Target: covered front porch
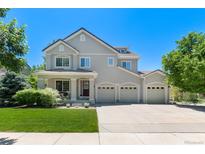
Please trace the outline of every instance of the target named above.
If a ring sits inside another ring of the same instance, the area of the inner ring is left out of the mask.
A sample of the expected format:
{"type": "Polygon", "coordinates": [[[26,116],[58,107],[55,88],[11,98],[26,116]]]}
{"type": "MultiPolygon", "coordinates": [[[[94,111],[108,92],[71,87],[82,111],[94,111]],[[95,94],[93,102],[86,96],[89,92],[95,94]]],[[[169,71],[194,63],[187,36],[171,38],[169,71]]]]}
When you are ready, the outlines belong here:
{"type": "Polygon", "coordinates": [[[38,87],[40,88],[44,88],[48,87],[51,88],[58,90],[60,94],[62,97],[74,102],[80,100],[87,100],[92,103],[96,102],[95,101],[95,89],[94,91],[95,80],[97,76],[97,74],[96,72],[88,71],[62,71],[41,71],[37,73],[37,74],[39,78],[38,83],[38,87]]]}

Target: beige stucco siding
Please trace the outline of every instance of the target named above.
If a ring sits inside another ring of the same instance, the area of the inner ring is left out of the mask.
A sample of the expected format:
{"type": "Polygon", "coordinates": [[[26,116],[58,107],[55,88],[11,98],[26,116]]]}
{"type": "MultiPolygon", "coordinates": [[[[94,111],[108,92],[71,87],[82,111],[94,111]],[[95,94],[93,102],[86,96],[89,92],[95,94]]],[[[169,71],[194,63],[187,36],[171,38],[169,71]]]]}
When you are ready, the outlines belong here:
{"type": "Polygon", "coordinates": [[[46,66],[46,70],[48,70],[52,68],[52,64],[51,55],[45,55],[46,66]]]}
{"type": "Polygon", "coordinates": [[[75,69],[79,68],[79,55],[72,55],[72,68],[75,69]]]}
{"type": "Polygon", "coordinates": [[[116,53],[114,53],[114,52],[110,50],[106,47],[89,36],[85,34],[84,33],[86,40],[82,42],[81,40],[80,42],[80,35],[82,34],[80,34],[78,35],[72,39],[68,41],[69,44],[79,50],[81,54],[89,53],[98,54],[114,54],[116,55],[116,53]]]}
{"type": "Polygon", "coordinates": [[[149,75],[145,78],[145,84],[147,84],[153,82],[163,82],[164,84],[165,80],[165,76],[158,73],[154,73],[149,75]]]}
{"type": "Polygon", "coordinates": [[[133,82],[139,84],[140,84],[140,78],[136,76],[126,72],[118,68],[117,67],[117,58],[116,56],[112,56],[114,57],[115,64],[112,68],[112,66],[108,66],[107,61],[108,56],[104,55],[88,55],[91,59],[91,70],[93,70],[97,72],[98,74],[97,82],[105,82],[107,81],[116,83],[127,82],[133,82]]]}
{"type": "Polygon", "coordinates": [[[48,79],[47,83],[47,87],[51,88],[56,89],[55,84],[55,79],[48,79]]]}

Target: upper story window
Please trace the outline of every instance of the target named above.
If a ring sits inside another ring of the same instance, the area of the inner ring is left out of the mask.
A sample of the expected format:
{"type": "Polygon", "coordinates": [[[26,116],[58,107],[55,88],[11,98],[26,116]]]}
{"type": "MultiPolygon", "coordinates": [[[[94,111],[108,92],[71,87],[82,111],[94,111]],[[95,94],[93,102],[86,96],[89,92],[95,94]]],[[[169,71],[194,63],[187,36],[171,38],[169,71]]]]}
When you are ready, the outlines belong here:
{"type": "Polygon", "coordinates": [[[131,70],[131,61],[123,61],[122,63],[121,61],[121,66],[126,69],[131,70]]]}
{"type": "Polygon", "coordinates": [[[80,41],[83,42],[87,39],[86,38],[84,34],[81,34],[80,37],[80,41]]]}
{"type": "Polygon", "coordinates": [[[70,65],[70,58],[68,57],[56,57],[56,67],[69,67],[70,65]]]}
{"type": "Polygon", "coordinates": [[[62,51],[60,52],[64,51],[64,45],[61,44],[59,47],[59,51],[62,51]]]}
{"type": "Polygon", "coordinates": [[[90,57],[80,57],[80,68],[90,68],[91,64],[91,62],[90,57]]]}
{"type": "Polygon", "coordinates": [[[107,62],[108,66],[114,66],[114,57],[108,57],[108,58],[107,62]]]}

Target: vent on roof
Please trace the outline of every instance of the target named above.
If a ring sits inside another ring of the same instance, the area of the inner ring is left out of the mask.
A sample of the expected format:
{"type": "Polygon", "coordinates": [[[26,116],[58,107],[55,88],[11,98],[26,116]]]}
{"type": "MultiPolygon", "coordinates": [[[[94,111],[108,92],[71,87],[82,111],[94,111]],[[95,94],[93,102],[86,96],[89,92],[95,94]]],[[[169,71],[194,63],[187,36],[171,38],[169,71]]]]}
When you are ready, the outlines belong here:
{"type": "Polygon", "coordinates": [[[59,47],[59,51],[62,51],[60,52],[64,51],[64,45],[61,44],[59,47]]]}
{"type": "Polygon", "coordinates": [[[87,39],[86,38],[84,34],[81,34],[80,37],[80,41],[83,42],[87,39]]]}

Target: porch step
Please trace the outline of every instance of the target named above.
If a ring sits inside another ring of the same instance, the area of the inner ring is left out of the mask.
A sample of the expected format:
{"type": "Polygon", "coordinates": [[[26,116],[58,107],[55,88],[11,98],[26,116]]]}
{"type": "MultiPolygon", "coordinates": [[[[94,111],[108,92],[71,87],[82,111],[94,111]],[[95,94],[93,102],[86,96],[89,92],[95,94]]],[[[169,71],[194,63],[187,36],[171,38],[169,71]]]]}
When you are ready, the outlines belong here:
{"type": "Polygon", "coordinates": [[[70,104],[68,103],[72,104],[73,107],[84,106],[84,103],[89,103],[89,100],[79,100],[75,101],[70,101],[66,102],[66,104],[70,104]]]}
{"type": "Polygon", "coordinates": [[[83,106],[84,103],[72,103],[72,106],[75,107],[83,106]]]}

